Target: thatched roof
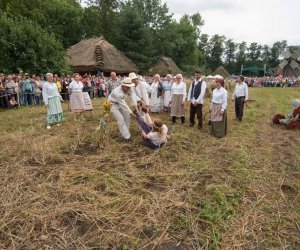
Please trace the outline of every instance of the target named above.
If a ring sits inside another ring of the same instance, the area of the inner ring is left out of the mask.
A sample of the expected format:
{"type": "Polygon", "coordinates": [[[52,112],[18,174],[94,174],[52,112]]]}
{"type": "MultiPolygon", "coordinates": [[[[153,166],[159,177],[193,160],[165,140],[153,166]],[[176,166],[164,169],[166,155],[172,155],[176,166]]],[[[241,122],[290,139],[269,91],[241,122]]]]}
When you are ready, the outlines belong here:
{"type": "Polygon", "coordinates": [[[67,50],[68,60],[69,65],[73,68],[74,72],[94,72],[99,69],[103,72],[109,72],[114,71],[118,74],[134,72],[138,72],[139,71],[136,65],[121,52],[112,45],[106,41],[103,37],[96,37],[98,38],[85,39],[76,44],[72,46],[67,50]]]}
{"type": "Polygon", "coordinates": [[[183,72],[176,64],[173,60],[172,58],[161,56],[153,67],[149,69],[149,74],[153,75],[156,74],[166,75],[169,74],[182,74],[183,72]]]}
{"type": "Polygon", "coordinates": [[[215,70],[215,71],[211,73],[212,76],[217,75],[219,75],[225,78],[230,78],[230,74],[228,72],[224,67],[220,66],[215,70]]]}

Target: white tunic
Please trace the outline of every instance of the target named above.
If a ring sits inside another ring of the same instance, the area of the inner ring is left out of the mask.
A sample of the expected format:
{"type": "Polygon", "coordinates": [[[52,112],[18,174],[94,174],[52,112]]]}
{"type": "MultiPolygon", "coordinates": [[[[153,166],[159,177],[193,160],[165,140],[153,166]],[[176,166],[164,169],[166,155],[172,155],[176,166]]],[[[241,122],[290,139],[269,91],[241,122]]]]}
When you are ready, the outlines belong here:
{"type": "Polygon", "coordinates": [[[43,94],[43,100],[46,105],[48,105],[48,99],[52,98],[56,96],[58,96],[62,101],[62,99],[61,95],[60,95],[56,84],[54,83],[45,82],[43,85],[42,96],[43,94]]]}
{"type": "Polygon", "coordinates": [[[221,111],[224,111],[227,107],[227,100],[228,96],[227,91],[225,88],[221,87],[220,89],[216,88],[213,90],[212,94],[212,98],[211,103],[219,104],[223,104],[222,105],[221,111]]]}
{"type": "Polygon", "coordinates": [[[126,96],[130,96],[131,98],[132,105],[137,106],[137,101],[136,96],[132,90],[129,91],[129,93],[124,93],[122,89],[122,86],[118,86],[112,91],[108,98],[108,101],[113,105],[118,105],[122,108],[121,109],[130,113],[132,113],[132,111],[127,104],[125,100],[126,96]]]}
{"type": "Polygon", "coordinates": [[[73,93],[78,92],[76,93],[81,92],[82,92],[83,87],[83,83],[80,81],[76,82],[78,81],[73,80],[69,85],[69,89],[71,89],[71,92],[75,92],[73,93]]]}
{"type": "Polygon", "coordinates": [[[158,98],[158,92],[159,82],[153,82],[151,85],[151,96],[150,101],[151,111],[154,112],[160,112],[161,110],[161,99],[160,95],[158,98]]]}
{"type": "Polygon", "coordinates": [[[185,101],[186,99],[187,94],[186,93],[186,84],[183,82],[178,83],[180,84],[174,83],[172,86],[171,91],[171,95],[183,95],[183,97],[182,101],[185,101]]]}
{"type": "Polygon", "coordinates": [[[147,84],[143,82],[139,82],[139,84],[135,87],[132,88],[134,91],[136,95],[137,99],[137,101],[143,100],[148,107],[149,103],[149,98],[146,85],[144,84],[147,84]]]}

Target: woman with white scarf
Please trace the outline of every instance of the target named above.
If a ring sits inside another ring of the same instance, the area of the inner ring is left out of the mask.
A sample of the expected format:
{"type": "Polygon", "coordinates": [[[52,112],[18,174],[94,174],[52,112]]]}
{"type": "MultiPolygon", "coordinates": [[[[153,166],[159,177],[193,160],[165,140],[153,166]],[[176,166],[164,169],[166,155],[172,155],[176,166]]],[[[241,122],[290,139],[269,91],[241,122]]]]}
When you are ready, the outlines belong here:
{"type": "Polygon", "coordinates": [[[171,111],[172,123],[175,123],[178,116],[179,118],[180,116],[182,125],[186,124],[185,123],[185,103],[187,95],[186,90],[186,85],[184,81],[183,83],[183,78],[181,74],[177,74],[176,76],[176,80],[173,84],[171,90],[171,103],[170,101],[171,111]]]}
{"type": "Polygon", "coordinates": [[[156,74],[154,77],[154,80],[151,85],[151,93],[150,102],[151,112],[156,113],[160,112],[161,111],[162,103],[162,85],[160,79],[160,75],[156,74]]]}

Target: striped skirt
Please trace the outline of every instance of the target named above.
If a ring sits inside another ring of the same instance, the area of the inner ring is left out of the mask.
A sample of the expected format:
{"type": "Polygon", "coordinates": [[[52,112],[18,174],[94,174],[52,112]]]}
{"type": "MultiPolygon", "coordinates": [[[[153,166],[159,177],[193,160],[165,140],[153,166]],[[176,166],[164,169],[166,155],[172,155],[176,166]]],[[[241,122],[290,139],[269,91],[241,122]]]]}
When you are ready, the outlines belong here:
{"type": "Polygon", "coordinates": [[[48,101],[47,116],[47,120],[48,124],[57,123],[62,122],[64,117],[63,116],[63,112],[60,100],[60,97],[56,96],[55,97],[49,98],[48,101]]]}
{"type": "Polygon", "coordinates": [[[183,97],[182,93],[181,95],[172,95],[172,97],[171,102],[172,100],[171,106],[171,110],[170,114],[171,116],[180,117],[185,116],[185,108],[184,104],[182,104],[183,97]]]}
{"type": "Polygon", "coordinates": [[[72,112],[83,112],[85,107],[84,97],[82,92],[73,92],[70,97],[70,107],[72,112]]]}
{"type": "Polygon", "coordinates": [[[91,100],[88,92],[83,92],[84,104],[84,110],[87,111],[93,110],[92,102],[91,100]]]}

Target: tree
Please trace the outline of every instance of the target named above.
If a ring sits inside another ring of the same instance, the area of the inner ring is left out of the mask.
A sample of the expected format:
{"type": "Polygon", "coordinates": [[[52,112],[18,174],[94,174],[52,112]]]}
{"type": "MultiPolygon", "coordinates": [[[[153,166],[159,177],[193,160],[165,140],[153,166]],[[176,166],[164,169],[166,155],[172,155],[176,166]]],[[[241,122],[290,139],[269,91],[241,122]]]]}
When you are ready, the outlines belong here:
{"type": "Polygon", "coordinates": [[[247,60],[247,55],[246,53],[247,49],[247,45],[244,41],[239,44],[238,45],[238,51],[236,55],[236,64],[234,70],[236,73],[240,73],[241,66],[244,65],[244,67],[247,60]]]}
{"type": "Polygon", "coordinates": [[[212,36],[209,41],[210,45],[210,50],[208,64],[210,69],[213,70],[220,66],[221,65],[223,65],[222,56],[223,56],[224,48],[225,36],[222,36],[217,34],[217,35],[212,36]]]}
{"type": "Polygon", "coordinates": [[[2,0],[1,6],[4,11],[9,18],[20,19],[20,18],[30,20],[38,25],[43,29],[50,33],[54,34],[57,39],[60,40],[65,48],[70,46],[82,39],[82,32],[81,25],[83,10],[79,3],[75,0],[49,0],[45,1],[41,0],[28,0],[24,1],[16,0],[2,0]]]}
{"type": "Polygon", "coordinates": [[[0,12],[0,38],[0,55],[6,60],[0,60],[0,68],[4,70],[7,73],[19,72],[21,70],[31,73],[38,74],[49,72],[62,73],[68,70],[66,66],[65,55],[61,42],[57,40],[53,34],[50,34],[32,21],[25,19],[14,20],[5,14],[0,12]]]}
{"type": "Polygon", "coordinates": [[[103,35],[107,41],[114,43],[118,40],[115,36],[116,27],[118,22],[118,18],[121,1],[117,0],[85,0],[89,7],[85,9],[84,18],[84,24],[85,36],[88,37],[103,35]]]}
{"type": "Polygon", "coordinates": [[[274,43],[271,49],[270,59],[269,64],[270,62],[270,67],[277,67],[280,61],[279,60],[280,55],[287,49],[287,41],[283,40],[284,41],[278,41],[274,43]]]}
{"type": "Polygon", "coordinates": [[[247,57],[250,61],[251,64],[254,65],[252,64],[257,64],[258,60],[259,61],[261,54],[262,46],[255,42],[254,42],[250,44],[247,50],[248,52],[247,57]]]}
{"type": "Polygon", "coordinates": [[[232,39],[228,39],[225,43],[225,49],[224,53],[225,57],[225,65],[227,69],[230,73],[232,73],[234,69],[234,65],[235,61],[236,53],[237,46],[232,39]]]}

